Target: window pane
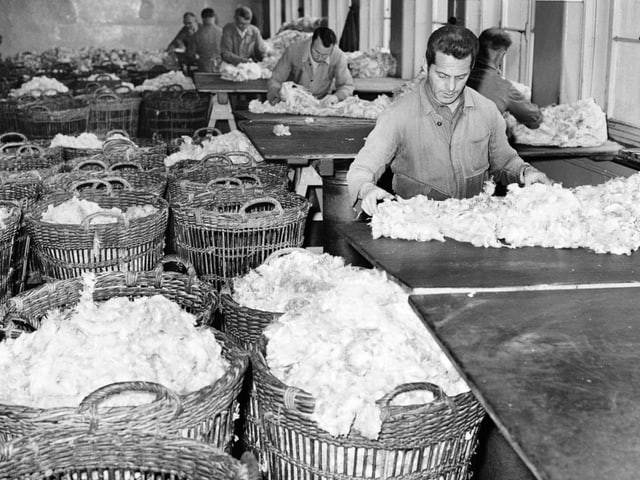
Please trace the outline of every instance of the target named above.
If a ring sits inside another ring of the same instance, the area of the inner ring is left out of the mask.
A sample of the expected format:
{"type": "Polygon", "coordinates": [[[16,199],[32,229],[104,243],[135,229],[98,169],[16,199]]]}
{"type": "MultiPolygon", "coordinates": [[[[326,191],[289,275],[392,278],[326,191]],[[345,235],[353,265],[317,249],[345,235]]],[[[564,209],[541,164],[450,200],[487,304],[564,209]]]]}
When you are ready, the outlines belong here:
{"type": "Polygon", "coordinates": [[[637,39],[640,37],[640,0],[620,0],[616,2],[614,36],[618,36],[626,38],[637,39]]]}
{"type": "Polygon", "coordinates": [[[640,93],[640,59],[640,43],[615,42],[614,47],[615,54],[612,69],[613,80],[612,85],[612,90],[609,96],[609,115],[614,119],[632,124],[640,127],[640,93]]]}
{"type": "Polygon", "coordinates": [[[503,27],[519,30],[525,30],[529,17],[530,0],[510,0],[508,1],[503,1],[503,27]]]}

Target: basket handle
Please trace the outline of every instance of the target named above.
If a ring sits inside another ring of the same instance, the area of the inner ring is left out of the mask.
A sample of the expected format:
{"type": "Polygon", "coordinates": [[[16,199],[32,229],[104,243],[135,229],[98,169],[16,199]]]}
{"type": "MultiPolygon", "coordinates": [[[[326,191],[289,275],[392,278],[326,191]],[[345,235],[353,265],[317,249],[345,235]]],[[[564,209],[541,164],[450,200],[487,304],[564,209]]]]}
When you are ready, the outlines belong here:
{"type": "Polygon", "coordinates": [[[129,190],[129,191],[133,189],[131,183],[124,178],[120,176],[109,176],[102,179],[104,180],[108,183],[113,186],[113,184],[121,184],[123,188],[123,190],[129,190]]]}
{"type": "MultiPolygon", "coordinates": [[[[107,194],[111,194],[113,189],[111,183],[105,179],[95,178],[87,178],[85,179],[77,180],[71,183],[70,187],[71,191],[78,192],[78,194],[83,186],[91,187],[93,191],[97,191],[98,186],[103,186],[105,189],[107,194]]],[[[92,215],[96,215],[95,213],[92,215]]]]}
{"type": "Polygon", "coordinates": [[[276,216],[282,216],[284,212],[283,208],[280,202],[276,199],[272,197],[259,197],[251,200],[245,203],[240,207],[239,212],[242,215],[243,219],[246,219],[247,209],[253,206],[266,203],[269,203],[273,205],[276,212],[276,216]]]}
{"type": "Polygon", "coordinates": [[[19,155],[28,155],[32,157],[43,157],[45,153],[44,148],[38,145],[34,144],[23,144],[18,147],[16,153],[19,155]]]}
{"type": "Polygon", "coordinates": [[[106,140],[103,144],[102,150],[104,155],[110,156],[110,154],[123,151],[128,154],[129,151],[133,151],[134,154],[137,149],[136,145],[128,138],[111,138],[106,140]]]}
{"type": "Polygon", "coordinates": [[[195,97],[195,101],[200,99],[200,94],[195,90],[185,90],[179,95],[179,99],[182,101],[188,100],[190,96],[191,97],[195,97]]]}
{"type": "MultiPolygon", "coordinates": [[[[125,229],[129,229],[129,220],[121,213],[114,212],[108,211],[100,211],[89,215],[82,220],[81,226],[87,231],[89,230],[92,220],[102,217],[109,217],[117,219],[118,223],[122,222],[125,229]]],[[[110,188],[112,188],[110,182],[104,182],[108,184],[110,188]]]]}
{"type": "Polygon", "coordinates": [[[109,75],[110,74],[105,73],[99,73],[95,75],[94,81],[110,81],[114,79],[109,75]]]}
{"type": "Polygon", "coordinates": [[[239,178],[233,177],[218,177],[208,182],[205,187],[205,190],[209,190],[212,186],[217,185],[221,185],[229,186],[233,185],[239,187],[243,187],[243,182],[239,178]]]}
{"type": "Polygon", "coordinates": [[[425,390],[431,392],[434,396],[434,401],[428,404],[417,406],[421,409],[431,409],[433,405],[443,403],[447,405],[452,412],[456,412],[456,406],[452,399],[448,397],[441,387],[429,382],[414,382],[399,385],[376,402],[380,404],[383,410],[383,411],[389,408],[390,404],[395,397],[403,393],[425,390]]]}
{"type": "Polygon", "coordinates": [[[192,263],[188,260],[184,258],[177,255],[166,255],[159,260],[154,268],[155,276],[161,275],[164,271],[166,265],[171,263],[172,264],[182,265],[186,270],[188,276],[193,279],[197,279],[197,273],[192,263]]]}
{"type": "Polygon", "coordinates": [[[14,153],[16,152],[18,147],[19,147],[25,144],[22,142],[9,142],[11,143],[7,143],[0,145],[0,153],[14,153]]]}
{"type": "Polygon", "coordinates": [[[224,153],[209,153],[203,157],[200,161],[200,165],[194,168],[199,168],[204,167],[207,162],[211,160],[221,160],[215,163],[222,163],[228,165],[232,165],[231,159],[224,153]]]}
{"type": "Polygon", "coordinates": [[[169,84],[171,85],[166,85],[161,87],[158,91],[165,92],[180,92],[184,91],[184,88],[179,84],[169,84]]]}
{"type": "Polygon", "coordinates": [[[193,140],[197,141],[203,138],[212,137],[222,135],[222,132],[218,129],[214,127],[202,127],[195,130],[192,136],[193,140]]]}
{"type": "Polygon", "coordinates": [[[116,94],[112,92],[104,92],[97,94],[94,98],[94,102],[99,103],[112,103],[120,101],[120,97],[116,94]]]}
{"type": "Polygon", "coordinates": [[[241,180],[242,184],[249,184],[252,186],[258,187],[262,187],[263,185],[260,179],[257,175],[250,173],[243,173],[238,175],[234,178],[239,178],[237,179],[241,180]]]}
{"type": "Polygon", "coordinates": [[[298,252],[310,255],[312,254],[309,251],[303,248],[295,247],[288,247],[277,250],[272,253],[265,259],[264,264],[268,264],[272,261],[283,256],[293,252],[298,252]]]}
{"type": "Polygon", "coordinates": [[[40,89],[30,89],[29,92],[22,95],[18,97],[17,101],[19,104],[23,104],[29,102],[37,101],[42,95],[42,90],[40,89]]]}
{"type": "Polygon", "coordinates": [[[96,165],[102,168],[102,171],[107,171],[107,167],[106,163],[99,159],[100,158],[91,157],[89,158],[77,163],[73,168],[72,171],[80,171],[84,167],[90,165],[96,165]]]}
{"type": "Polygon", "coordinates": [[[98,408],[99,404],[112,396],[127,392],[144,392],[156,394],[155,403],[166,399],[170,401],[172,407],[173,413],[171,420],[177,418],[183,410],[182,402],[176,392],[158,383],[146,381],[129,381],[127,382],[118,382],[106,385],[95,390],[86,396],[80,403],[78,407],[78,413],[84,415],[88,415],[91,431],[95,430],[98,426],[99,420],[98,408]]]}
{"type": "Polygon", "coordinates": [[[32,105],[28,106],[28,111],[31,112],[43,112],[49,114],[51,113],[50,109],[46,106],[41,104],[35,104],[37,105],[32,105]]]}
{"type": "Polygon", "coordinates": [[[121,169],[125,169],[129,168],[134,169],[140,172],[141,171],[143,170],[141,165],[137,162],[131,161],[121,161],[123,162],[118,162],[111,165],[108,169],[108,171],[113,172],[117,171],[121,169]]]}
{"type": "Polygon", "coordinates": [[[230,160],[233,164],[238,165],[248,165],[255,166],[256,162],[254,157],[248,152],[244,151],[229,151],[224,153],[230,160]],[[238,162],[233,162],[233,157],[240,157],[244,159],[244,161],[238,162]]]}
{"type": "Polygon", "coordinates": [[[23,134],[18,132],[6,132],[1,134],[0,135],[0,144],[11,143],[24,143],[28,142],[28,138],[23,134]],[[12,138],[16,138],[19,140],[8,141],[6,140],[12,138]]]}
{"type": "Polygon", "coordinates": [[[131,87],[130,86],[123,83],[117,85],[112,88],[113,91],[119,94],[127,94],[132,92],[133,91],[131,87]]]}
{"type": "Polygon", "coordinates": [[[107,132],[106,137],[107,140],[111,139],[111,137],[116,135],[118,134],[129,139],[130,137],[129,133],[125,130],[121,129],[114,129],[107,132]]]}

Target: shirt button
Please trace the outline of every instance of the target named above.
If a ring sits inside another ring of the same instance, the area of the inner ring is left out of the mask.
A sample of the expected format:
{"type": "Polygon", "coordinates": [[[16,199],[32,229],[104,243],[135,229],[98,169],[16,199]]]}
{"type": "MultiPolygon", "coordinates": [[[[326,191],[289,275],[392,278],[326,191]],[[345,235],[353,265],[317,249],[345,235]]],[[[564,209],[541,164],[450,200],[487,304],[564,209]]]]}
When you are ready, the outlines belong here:
{"type": "Polygon", "coordinates": [[[437,121],[437,126],[442,126],[442,122],[441,121],[437,121]]]}

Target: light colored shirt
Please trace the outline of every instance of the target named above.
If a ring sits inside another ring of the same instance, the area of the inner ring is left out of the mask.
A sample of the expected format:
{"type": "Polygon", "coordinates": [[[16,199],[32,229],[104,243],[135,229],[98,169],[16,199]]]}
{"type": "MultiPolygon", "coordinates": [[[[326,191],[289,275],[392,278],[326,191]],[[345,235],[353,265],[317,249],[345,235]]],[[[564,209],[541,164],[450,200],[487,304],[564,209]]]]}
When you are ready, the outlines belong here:
{"type": "Polygon", "coordinates": [[[481,192],[485,182],[492,174],[496,181],[506,184],[519,181],[523,170],[528,166],[508,143],[505,122],[494,103],[469,88],[463,89],[464,100],[459,119],[455,121],[450,135],[442,131],[446,126],[427,97],[425,78],[416,89],[400,97],[382,113],[348,171],[347,180],[350,198],[355,205],[362,186],[367,183],[376,183],[389,164],[393,173],[392,188],[399,197],[408,198],[421,194],[436,200],[443,200],[447,198],[469,198],[481,192]]]}
{"type": "Polygon", "coordinates": [[[339,100],[343,100],[352,95],[354,90],[353,78],[348,68],[346,55],[335,44],[330,55],[324,61],[316,62],[317,66],[314,70],[310,51],[311,38],[289,46],[282,55],[273,71],[272,76],[268,83],[267,100],[277,99],[282,84],[287,81],[291,81],[306,88],[317,98],[321,98],[331,93],[335,87],[335,94],[339,100]]]}
{"type": "Polygon", "coordinates": [[[267,47],[258,28],[253,25],[248,24],[242,37],[234,21],[225,25],[222,32],[221,49],[222,59],[229,64],[236,65],[248,60],[261,61],[264,57],[267,51],[267,47]]]}

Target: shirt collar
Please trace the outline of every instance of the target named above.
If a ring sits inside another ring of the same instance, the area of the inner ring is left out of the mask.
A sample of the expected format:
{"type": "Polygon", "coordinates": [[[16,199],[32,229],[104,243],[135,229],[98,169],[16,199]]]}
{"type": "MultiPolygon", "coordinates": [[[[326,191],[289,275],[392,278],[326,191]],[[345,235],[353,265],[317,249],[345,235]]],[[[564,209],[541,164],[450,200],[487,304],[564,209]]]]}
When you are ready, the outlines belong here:
{"type": "MultiPolygon", "coordinates": [[[[329,61],[331,56],[333,53],[333,49],[331,53],[331,54],[324,59],[319,62],[313,59],[311,52],[312,42],[309,42],[309,46],[306,50],[306,54],[308,58],[309,61],[315,66],[319,65],[320,63],[324,63],[328,65],[331,63],[329,61]]],[[[334,48],[335,50],[335,46],[334,44],[334,48]]]]}
{"type": "MultiPolygon", "coordinates": [[[[434,112],[437,112],[438,108],[445,107],[437,101],[430,90],[427,85],[428,79],[426,78],[421,82],[420,95],[421,101],[423,108],[427,114],[434,112]]],[[[461,95],[460,103],[456,110],[464,108],[471,108],[475,107],[475,103],[466,86],[461,95]]]]}

